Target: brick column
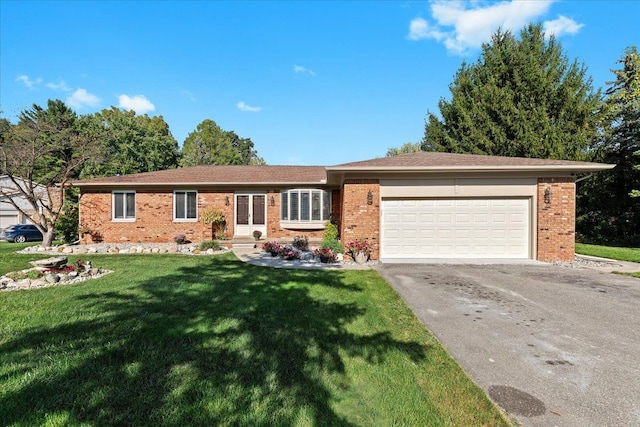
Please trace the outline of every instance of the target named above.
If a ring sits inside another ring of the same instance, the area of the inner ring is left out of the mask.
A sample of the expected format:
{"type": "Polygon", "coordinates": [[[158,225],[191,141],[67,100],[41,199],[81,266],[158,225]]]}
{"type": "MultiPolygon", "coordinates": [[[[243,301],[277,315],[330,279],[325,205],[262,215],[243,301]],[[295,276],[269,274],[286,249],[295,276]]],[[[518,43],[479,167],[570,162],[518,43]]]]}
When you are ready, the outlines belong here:
{"type": "Polygon", "coordinates": [[[341,238],[343,245],[352,240],[359,239],[368,240],[372,248],[370,259],[379,259],[380,212],[380,186],[378,180],[370,179],[348,179],[344,181],[342,192],[341,238]],[[368,194],[370,190],[372,194],[372,204],[368,205],[368,194]]]}
{"type": "Polygon", "coordinates": [[[538,178],[537,195],[537,259],[541,261],[566,261],[573,260],[575,255],[575,181],[573,177],[538,178]],[[549,197],[544,196],[548,189],[549,197]]]}

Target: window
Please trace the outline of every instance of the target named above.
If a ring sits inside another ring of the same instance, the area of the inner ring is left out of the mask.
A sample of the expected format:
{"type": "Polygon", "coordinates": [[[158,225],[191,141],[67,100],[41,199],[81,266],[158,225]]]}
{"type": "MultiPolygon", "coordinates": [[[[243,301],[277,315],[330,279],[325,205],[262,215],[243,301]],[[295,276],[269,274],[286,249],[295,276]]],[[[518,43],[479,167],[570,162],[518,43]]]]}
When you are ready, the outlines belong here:
{"type": "Polygon", "coordinates": [[[281,191],[281,213],[280,218],[282,227],[297,228],[323,228],[325,222],[329,220],[331,209],[331,203],[330,192],[321,190],[303,189],[281,191]]]}
{"type": "Polygon", "coordinates": [[[174,220],[197,220],[197,191],[174,191],[174,220]]]}
{"type": "Polygon", "coordinates": [[[112,201],[113,211],[112,215],[113,220],[135,220],[135,192],[131,191],[118,191],[112,193],[113,203],[112,201]]]}

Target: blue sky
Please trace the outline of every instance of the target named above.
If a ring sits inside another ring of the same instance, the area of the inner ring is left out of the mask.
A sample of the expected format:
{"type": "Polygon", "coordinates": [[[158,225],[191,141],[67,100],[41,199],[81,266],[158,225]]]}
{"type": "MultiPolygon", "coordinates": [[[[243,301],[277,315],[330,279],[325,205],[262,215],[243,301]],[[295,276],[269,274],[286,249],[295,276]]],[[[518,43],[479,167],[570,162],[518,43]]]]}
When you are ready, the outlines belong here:
{"type": "Polygon", "coordinates": [[[499,27],[516,31],[530,21],[541,22],[557,36],[568,56],[585,64],[596,88],[603,87],[627,45],[640,45],[640,1],[473,1],[238,2],[11,1],[0,0],[0,110],[13,122],[18,113],[34,104],[45,105],[48,99],[60,98],[82,115],[113,106],[164,117],[180,145],[203,119],[213,119],[223,128],[250,139],[268,164],[330,165],[384,156],[386,149],[422,139],[427,110],[436,111],[439,98],[449,98],[448,86],[463,60],[476,61],[480,45],[499,27]]]}

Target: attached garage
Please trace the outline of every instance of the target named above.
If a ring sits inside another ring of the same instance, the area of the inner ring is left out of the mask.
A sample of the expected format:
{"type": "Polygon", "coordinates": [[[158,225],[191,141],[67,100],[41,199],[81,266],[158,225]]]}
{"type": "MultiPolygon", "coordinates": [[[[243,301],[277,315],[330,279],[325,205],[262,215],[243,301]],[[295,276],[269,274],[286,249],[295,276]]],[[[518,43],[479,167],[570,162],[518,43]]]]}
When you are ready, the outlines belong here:
{"type": "Polygon", "coordinates": [[[386,262],[415,262],[432,259],[530,259],[546,261],[571,260],[575,255],[575,195],[576,179],[600,170],[611,169],[613,165],[574,161],[458,154],[433,152],[418,152],[327,167],[327,185],[341,185],[341,236],[344,241],[367,239],[372,247],[371,258],[386,262]]]}
{"type": "Polygon", "coordinates": [[[431,258],[530,258],[531,238],[531,200],[527,198],[434,198],[430,199],[383,199],[381,206],[381,258],[388,260],[431,258]]]}

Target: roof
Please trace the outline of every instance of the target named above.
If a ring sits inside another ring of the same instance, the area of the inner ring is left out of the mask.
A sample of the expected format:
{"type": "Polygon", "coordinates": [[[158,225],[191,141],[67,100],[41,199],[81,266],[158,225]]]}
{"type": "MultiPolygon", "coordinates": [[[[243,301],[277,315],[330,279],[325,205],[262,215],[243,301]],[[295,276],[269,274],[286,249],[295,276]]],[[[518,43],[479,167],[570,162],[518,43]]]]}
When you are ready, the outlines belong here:
{"type": "Polygon", "coordinates": [[[562,169],[567,170],[597,170],[610,169],[613,165],[588,162],[580,162],[565,160],[557,160],[530,158],[481,155],[460,154],[437,152],[418,152],[389,157],[385,157],[342,164],[326,168],[330,170],[439,170],[455,170],[510,169],[519,170],[523,169],[532,170],[562,169]]]}
{"type": "Polygon", "coordinates": [[[326,169],[322,166],[283,166],[249,165],[219,166],[211,165],[196,166],[158,171],[91,179],[74,182],[75,186],[90,186],[107,185],[111,186],[142,185],[186,185],[209,184],[223,185],[246,184],[296,184],[305,185],[326,183],[326,169]]]}
{"type": "Polygon", "coordinates": [[[134,174],[91,179],[74,182],[75,186],[100,186],[119,187],[138,185],[148,186],[189,185],[214,185],[218,186],[249,185],[338,185],[346,173],[373,173],[385,174],[389,173],[498,172],[519,172],[546,173],[551,172],[576,173],[593,172],[612,168],[616,165],[576,161],[460,154],[433,152],[419,152],[390,157],[386,157],[325,167],[321,166],[289,166],[243,165],[225,166],[205,165],[134,174]]]}

